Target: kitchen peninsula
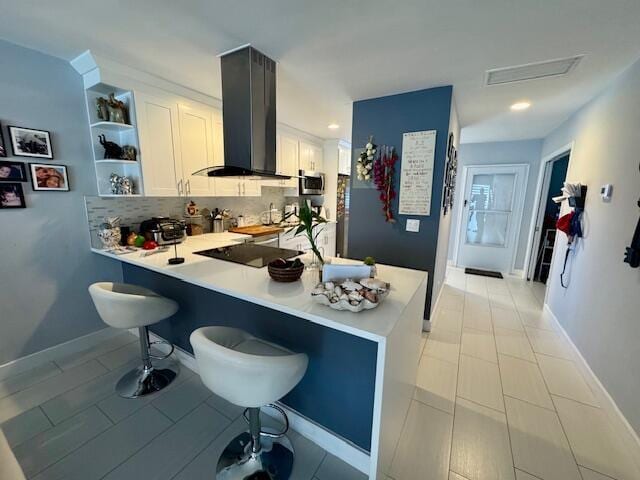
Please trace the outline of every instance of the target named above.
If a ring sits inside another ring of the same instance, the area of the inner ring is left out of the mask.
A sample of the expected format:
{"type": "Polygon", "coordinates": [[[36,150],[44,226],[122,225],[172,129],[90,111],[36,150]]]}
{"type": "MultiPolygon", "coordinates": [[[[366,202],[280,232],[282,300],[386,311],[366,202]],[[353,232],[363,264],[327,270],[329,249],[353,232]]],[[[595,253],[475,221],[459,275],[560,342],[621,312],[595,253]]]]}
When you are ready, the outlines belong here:
{"type": "MultiPolygon", "coordinates": [[[[306,271],[299,282],[278,283],[270,279],[266,268],[256,268],[197,255],[196,251],[244,242],[245,236],[225,233],[190,237],[177,247],[179,256],[186,258],[182,265],[168,265],[173,250],[146,256],[139,251],[116,256],[98,248],[92,251],[122,262],[123,281],[150,288],[177,301],[181,307],[174,316],[152,327],[152,332],[191,354],[189,336],[194,329],[207,325],[234,326],[309,356],[309,367],[303,380],[280,402],[297,418],[303,421],[302,433],[374,478],[388,469],[413,392],[418,362],[427,277],[425,272],[378,264],[378,277],[392,284],[390,294],[378,308],[358,313],[334,310],[314,302],[310,294],[318,280],[317,270],[306,271]]],[[[336,262],[356,263],[350,260],[335,259],[336,262]]]]}

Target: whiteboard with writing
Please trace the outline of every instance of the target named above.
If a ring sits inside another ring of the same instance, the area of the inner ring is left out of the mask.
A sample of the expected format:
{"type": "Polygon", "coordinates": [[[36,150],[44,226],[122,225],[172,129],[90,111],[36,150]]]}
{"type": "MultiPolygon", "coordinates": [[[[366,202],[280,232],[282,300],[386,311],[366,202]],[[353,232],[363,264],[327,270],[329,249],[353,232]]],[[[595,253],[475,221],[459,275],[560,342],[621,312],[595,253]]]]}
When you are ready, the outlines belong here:
{"type": "Polygon", "coordinates": [[[430,216],[436,133],[435,129],[430,131],[408,132],[403,134],[401,168],[401,176],[399,198],[399,214],[407,215],[430,216]]]}

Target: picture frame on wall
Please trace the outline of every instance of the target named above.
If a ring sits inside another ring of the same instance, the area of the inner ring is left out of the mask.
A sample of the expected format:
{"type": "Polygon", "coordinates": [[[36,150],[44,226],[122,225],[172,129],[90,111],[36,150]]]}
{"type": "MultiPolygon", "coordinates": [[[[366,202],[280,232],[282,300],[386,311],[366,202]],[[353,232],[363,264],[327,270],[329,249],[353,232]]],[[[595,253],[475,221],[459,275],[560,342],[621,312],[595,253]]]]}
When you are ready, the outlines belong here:
{"type": "Polygon", "coordinates": [[[7,152],[4,140],[4,138],[2,130],[2,126],[0,123],[0,157],[7,157],[7,152]]]}
{"type": "Polygon", "coordinates": [[[0,183],[0,209],[6,209],[25,208],[26,206],[22,183],[0,183]]]}
{"type": "Polygon", "coordinates": [[[10,141],[14,156],[19,156],[37,158],[53,159],[53,151],[49,131],[31,129],[14,126],[8,126],[9,131],[10,141]]]}
{"type": "Polygon", "coordinates": [[[21,162],[13,161],[0,161],[0,182],[27,182],[27,173],[25,164],[21,162]]]}
{"type": "Polygon", "coordinates": [[[70,190],[67,172],[67,167],[63,165],[42,164],[36,163],[30,163],[31,178],[33,190],[38,191],[68,191],[70,190]]]}

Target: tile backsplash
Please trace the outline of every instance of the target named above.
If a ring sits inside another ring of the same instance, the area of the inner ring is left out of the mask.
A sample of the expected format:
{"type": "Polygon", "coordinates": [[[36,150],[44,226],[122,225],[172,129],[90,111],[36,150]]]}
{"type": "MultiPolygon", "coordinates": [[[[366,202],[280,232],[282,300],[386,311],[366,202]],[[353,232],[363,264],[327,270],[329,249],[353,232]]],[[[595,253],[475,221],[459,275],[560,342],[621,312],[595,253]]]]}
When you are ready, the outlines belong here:
{"type": "MultiPolygon", "coordinates": [[[[139,228],[140,222],[155,216],[163,216],[182,219],[185,206],[188,201],[185,197],[129,197],[123,198],[109,197],[85,196],[86,211],[92,246],[99,248],[101,244],[97,237],[97,230],[106,217],[120,216],[120,226],[128,226],[135,230],[139,228]]],[[[200,209],[230,209],[233,217],[240,215],[247,217],[256,217],[254,221],[258,222],[260,213],[268,209],[271,202],[277,209],[284,209],[285,199],[282,189],[274,187],[262,187],[262,196],[258,197],[192,197],[200,209]]],[[[298,199],[288,198],[289,203],[298,199]]]]}

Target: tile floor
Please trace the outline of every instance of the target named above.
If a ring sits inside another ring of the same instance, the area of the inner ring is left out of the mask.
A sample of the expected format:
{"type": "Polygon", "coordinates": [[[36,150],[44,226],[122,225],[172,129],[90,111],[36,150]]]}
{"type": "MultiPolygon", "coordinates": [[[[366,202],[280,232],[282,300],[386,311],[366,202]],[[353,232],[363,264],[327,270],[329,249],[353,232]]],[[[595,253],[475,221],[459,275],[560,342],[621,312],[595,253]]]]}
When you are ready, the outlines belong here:
{"type": "MultiPolygon", "coordinates": [[[[176,382],[167,389],[151,397],[137,400],[122,399],[113,392],[117,380],[138,361],[138,338],[124,332],[94,348],[38,367],[26,372],[0,380],[0,425],[28,479],[41,480],[170,480],[213,480],[218,456],[229,441],[246,428],[241,409],[213,395],[201,383],[197,375],[183,367],[176,382]]],[[[291,432],[289,436],[296,450],[297,461],[291,478],[299,480],[363,480],[365,476],[297,433],[291,432]]]]}
{"type": "MultiPolygon", "coordinates": [[[[607,409],[601,392],[588,379],[565,339],[542,311],[543,290],[519,280],[468,276],[458,269],[451,269],[433,321],[432,331],[425,339],[415,394],[387,477],[381,480],[639,480],[638,452],[607,409]]],[[[246,427],[239,408],[211,394],[186,367],[174,385],[153,397],[139,400],[120,399],[112,390],[117,379],[138,361],[137,338],[123,333],[94,348],[0,380],[0,425],[29,479],[54,480],[212,479],[217,456],[229,440],[246,427]]],[[[366,477],[294,431],[289,435],[296,449],[297,459],[292,480],[361,480],[366,477]]]]}
{"type": "Polygon", "coordinates": [[[461,270],[451,268],[424,347],[419,369],[416,391],[389,474],[392,480],[625,480],[640,479],[639,456],[628,436],[604,409],[602,393],[587,380],[571,348],[553,322],[543,313],[544,287],[513,279],[503,280],[467,275],[461,270]]]}

